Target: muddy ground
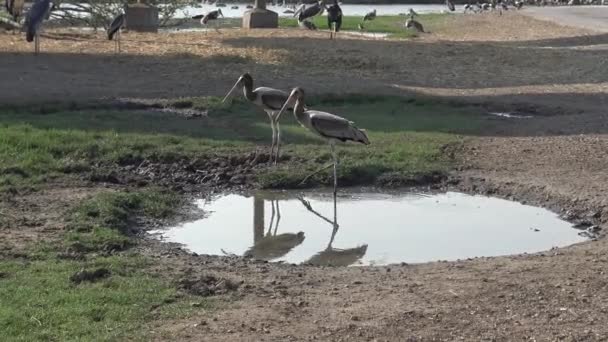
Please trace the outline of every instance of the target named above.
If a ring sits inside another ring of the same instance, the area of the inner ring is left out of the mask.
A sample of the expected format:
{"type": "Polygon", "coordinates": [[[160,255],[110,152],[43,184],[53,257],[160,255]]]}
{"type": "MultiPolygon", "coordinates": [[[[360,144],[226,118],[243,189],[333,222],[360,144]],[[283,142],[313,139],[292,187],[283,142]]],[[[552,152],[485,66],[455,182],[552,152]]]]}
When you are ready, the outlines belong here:
{"type": "MultiPolygon", "coordinates": [[[[507,109],[533,108],[533,119],[498,120],[495,128],[477,137],[466,137],[464,145],[448,150],[458,165],[441,187],[506,197],[546,207],[577,221],[585,220],[606,230],[608,178],[606,107],[608,80],[605,52],[594,50],[594,45],[607,42],[608,36],[509,14],[502,16],[472,16],[450,23],[429,36],[411,41],[384,41],[356,38],[334,42],[304,37],[298,32],[229,32],[205,38],[184,36],[158,36],[167,43],[126,44],[125,56],[112,56],[110,43],[61,34],[62,44],[42,43],[51,53],[35,58],[25,52],[30,49],[14,35],[0,35],[0,102],[16,104],[32,100],[23,94],[35,94],[39,101],[109,97],[132,97],[147,98],[222,94],[242,71],[249,70],[266,83],[286,87],[300,84],[319,92],[418,93],[488,103],[507,109]],[[288,49],[295,44],[307,48],[301,52],[288,49]],[[107,55],[91,54],[103,48],[107,55]],[[227,61],[216,56],[233,56],[227,61]]],[[[431,340],[497,341],[530,340],[598,341],[608,339],[608,241],[602,239],[537,254],[382,267],[330,268],[271,264],[230,257],[194,256],[179,248],[144,239],[136,249],[159,260],[156,272],[181,280],[188,291],[189,280],[210,275],[242,284],[221,293],[222,308],[205,315],[169,322],[157,321],[153,330],[159,340],[202,341],[408,341],[431,340]]],[[[0,210],[25,228],[18,233],[5,231],[3,243],[16,254],[21,244],[50,236],[62,229],[60,216],[74,202],[101,189],[100,183],[78,180],[71,184],[58,184],[39,193],[14,195],[0,210]]],[[[106,182],[104,186],[110,189],[124,185],[106,182]]]]}

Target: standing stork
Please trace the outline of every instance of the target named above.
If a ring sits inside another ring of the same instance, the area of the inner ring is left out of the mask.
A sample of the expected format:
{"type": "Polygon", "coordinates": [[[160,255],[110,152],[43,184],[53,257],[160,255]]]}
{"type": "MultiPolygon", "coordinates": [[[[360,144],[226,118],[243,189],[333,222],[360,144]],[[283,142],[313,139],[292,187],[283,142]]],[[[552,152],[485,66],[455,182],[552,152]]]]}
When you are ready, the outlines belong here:
{"type": "Polygon", "coordinates": [[[13,20],[13,21],[18,22],[19,18],[22,14],[25,0],[5,0],[5,6],[6,10],[13,20]]]}
{"type": "Polygon", "coordinates": [[[340,29],[342,22],[342,11],[339,5],[337,0],[334,0],[333,4],[327,8],[328,27],[330,31],[330,39],[333,39],[336,35],[336,34],[340,29]]]}
{"type": "Polygon", "coordinates": [[[369,12],[364,16],[363,21],[370,21],[375,19],[376,17],[376,9],[372,10],[374,11],[369,12]]]}
{"type": "Polygon", "coordinates": [[[107,32],[108,40],[114,40],[115,44],[115,53],[121,53],[121,29],[125,23],[125,14],[120,14],[115,17],[108,28],[107,32]]]}
{"type": "Polygon", "coordinates": [[[293,106],[293,112],[296,119],[303,127],[327,140],[330,146],[333,162],[333,175],[334,197],[336,196],[337,190],[337,167],[338,161],[335,149],[335,142],[340,141],[344,142],[349,141],[359,142],[366,145],[371,144],[365,131],[356,127],[353,122],[336,115],[325,112],[306,109],[304,104],[305,94],[303,88],[295,87],[292,91],[287,100],[281,109],[277,116],[280,116],[289,106],[293,106]]]}
{"type": "Polygon", "coordinates": [[[323,1],[318,1],[311,5],[312,6],[307,6],[303,4],[294,12],[294,17],[297,17],[298,22],[300,26],[304,25],[304,27],[308,27],[308,25],[302,23],[311,19],[315,16],[322,14],[324,10],[323,1]]]}
{"type": "Polygon", "coordinates": [[[280,153],[280,141],[281,135],[279,123],[279,118],[281,114],[281,108],[286,102],[289,96],[288,92],[268,87],[259,87],[253,90],[253,79],[250,74],[246,73],[241,75],[235,84],[225,97],[222,102],[223,103],[231,96],[238,87],[242,87],[244,95],[247,100],[260,107],[268,114],[270,121],[272,132],[272,141],[269,161],[273,163],[273,157],[275,165],[278,162],[280,153]],[[276,146],[276,154],[273,153],[276,146]]]}
{"type": "Polygon", "coordinates": [[[411,29],[412,28],[418,32],[423,33],[425,32],[423,27],[422,24],[417,21],[413,19],[409,19],[405,22],[405,26],[407,29],[411,29]]]}
{"type": "MultiPolygon", "coordinates": [[[[219,33],[218,23],[217,20],[220,16],[224,17],[224,16],[220,8],[217,9],[209,12],[203,16],[202,17],[200,21],[201,25],[203,25],[207,28],[209,21],[211,21],[212,20],[216,22],[215,30],[219,33]]],[[[195,19],[199,19],[200,17],[201,16],[196,16],[192,18],[195,19]]],[[[207,33],[207,29],[205,32],[207,33]]]]}
{"type": "Polygon", "coordinates": [[[455,12],[455,5],[453,1],[451,0],[446,0],[446,4],[449,10],[453,12],[454,10],[455,12]]]}
{"type": "Polygon", "coordinates": [[[408,15],[409,18],[412,19],[417,16],[418,16],[418,13],[416,12],[411,8],[409,8],[408,15]]]}
{"type": "Polygon", "coordinates": [[[51,3],[50,0],[37,0],[32,6],[29,11],[26,18],[26,41],[30,42],[34,41],[35,49],[35,55],[39,54],[40,48],[40,42],[39,35],[42,23],[46,17],[51,7],[51,3]]]}

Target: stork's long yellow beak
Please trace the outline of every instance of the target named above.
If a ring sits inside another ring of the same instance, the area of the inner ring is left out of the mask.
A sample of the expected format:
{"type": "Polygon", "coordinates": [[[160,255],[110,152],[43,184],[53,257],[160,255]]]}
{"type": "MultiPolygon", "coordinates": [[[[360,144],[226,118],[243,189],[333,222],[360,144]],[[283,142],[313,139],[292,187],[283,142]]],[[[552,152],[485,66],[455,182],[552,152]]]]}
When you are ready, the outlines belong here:
{"type": "Polygon", "coordinates": [[[239,78],[235,84],[227,94],[223,100],[222,99],[222,104],[226,102],[225,101],[231,97],[236,89],[240,83],[241,82],[241,78],[239,78]]]}
{"type": "Polygon", "coordinates": [[[295,97],[295,91],[296,90],[292,91],[290,95],[279,112],[277,116],[277,118],[281,116],[294,101],[295,97]]]}

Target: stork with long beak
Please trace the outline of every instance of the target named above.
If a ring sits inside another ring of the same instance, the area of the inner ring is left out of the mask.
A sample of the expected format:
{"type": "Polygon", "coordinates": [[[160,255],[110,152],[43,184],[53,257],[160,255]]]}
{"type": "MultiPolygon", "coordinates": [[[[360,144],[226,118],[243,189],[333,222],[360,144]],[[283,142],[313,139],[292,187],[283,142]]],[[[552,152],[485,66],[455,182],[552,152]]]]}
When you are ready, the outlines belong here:
{"type": "Polygon", "coordinates": [[[313,110],[307,110],[304,103],[305,95],[303,88],[298,87],[293,89],[291,93],[278,114],[279,116],[292,105],[293,107],[293,112],[296,119],[301,125],[317,135],[323,138],[329,143],[333,160],[334,196],[337,194],[337,167],[338,161],[335,150],[335,143],[339,141],[344,142],[349,141],[358,142],[367,145],[370,143],[365,130],[357,128],[353,122],[339,116],[325,112],[313,110]]]}
{"type": "Polygon", "coordinates": [[[275,165],[278,162],[280,154],[280,143],[281,135],[279,123],[279,118],[281,114],[281,108],[286,102],[289,96],[287,92],[273,88],[263,87],[259,87],[253,90],[253,79],[250,74],[246,73],[241,75],[235,84],[224,98],[222,104],[236,92],[237,88],[242,87],[244,96],[247,100],[260,107],[269,115],[272,132],[272,142],[270,152],[270,162],[274,161],[275,165]],[[276,146],[276,155],[275,153],[276,146]]]}

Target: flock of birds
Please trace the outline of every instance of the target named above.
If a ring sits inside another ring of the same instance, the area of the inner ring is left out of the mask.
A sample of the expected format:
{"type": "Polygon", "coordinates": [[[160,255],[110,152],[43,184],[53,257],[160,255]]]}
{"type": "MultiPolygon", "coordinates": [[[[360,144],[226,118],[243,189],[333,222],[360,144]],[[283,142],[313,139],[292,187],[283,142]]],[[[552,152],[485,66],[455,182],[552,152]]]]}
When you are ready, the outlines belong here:
{"type": "Polygon", "coordinates": [[[281,134],[279,120],[282,114],[288,110],[292,110],[295,118],[303,127],[327,141],[330,147],[333,162],[321,170],[333,165],[333,177],[334,197],[337,192],[337,174],[338,160],[335,150],[336,142],[352,141],[368,145],[370,142],[365,130],[357,128],[353,122],[339,116],[330,113],[309,109],[305,104],[305,91],[299,87],[294,88],[290,93],[275,88],[263,87],[254,88],[253,78],[250,74],[246,73],[239,77],[237,81],[224,98],[222,103],[226,102],[235,92],[238,88],[242,88],[244,98],[264,110],[269,117],[272,131],[272,140],[270,152],[270,163],[277,164],[280,158],[280,152],[281,134]]]}

